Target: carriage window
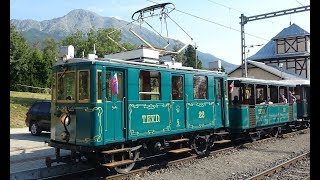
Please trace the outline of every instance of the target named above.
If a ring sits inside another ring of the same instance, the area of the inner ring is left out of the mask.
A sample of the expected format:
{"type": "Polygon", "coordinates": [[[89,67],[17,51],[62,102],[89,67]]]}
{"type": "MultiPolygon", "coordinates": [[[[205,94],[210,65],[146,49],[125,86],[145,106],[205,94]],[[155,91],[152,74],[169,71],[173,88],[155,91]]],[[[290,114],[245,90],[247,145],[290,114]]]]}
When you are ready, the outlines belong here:
{"type": "Polygon", "coordinates": [[[52,96],[52,100],[55,101],[56,99],[56,73],[53,73],[52,82],[52,93],[51,91],[52,96]]]}
{"type": "Polygon", "coordinates": [[[139,96],[140,100],[159,100],[160,98],[160,73],[155,71],[146,71],[142,70],[140,71],[139,82],[139,96]]]}
{"type": "Polygon", "coordinates": [[[265,96],[265,92],[264,88],[256,88],[256,103],[258,104],[266,101],[267,98],[265,96]]]}
{"type": "Polygon", "coordinates": [[[118,91],[117,100],[119,101],[123,101],[123,76],[121,72],[117,72],[118,87],[118,91]]]}
{"type": "Polygon", "coordinates": [[[111,101],[111,82],[110,84],[111,78],[111,72],[106,72],[106,101],[111,101]]]}
{"type": "Polygon", "coordinates": [[[89,80],[89,71],[87,70],[85,71],[79,71],[78,74],[78,78],[79,84],[78,89],[79,87],[78,91],[79,93],[78,92],[79,97],[78,97],[79,99],[77,100],[84,102],[89,102],[90,97],[89,80]]]}
{"type": "Polygon", "coordinates": [[[180,76],[172,76],[172,99],[175,100],[183,100],[183,78],[180,76]]]}
{"type": "Polygon", "coordinates": [[[193,81],[194,98],[195,99],[207,99],[207,87],[208,81],[206,76],[194,76],[193,81]]]}
{"type": "Polygon", "coordinates": [[[221,99],[221,84],[220,80],[217,80],[217,89],[218,99],[221,99]]]}
{"type": "Polygon", "coordinates": [[[99,70],[97,72],[97,102],[102,102],[102,72],[103,71],[99,70]]]}
{"type": "Polygon", "coordinates": [[[58,86],[57,84],[58,89],[57,96],[58,100],[74,101],[75,99],[75,79],[75,72],[73,71],[69,71],[58,73],[58,86]]]}

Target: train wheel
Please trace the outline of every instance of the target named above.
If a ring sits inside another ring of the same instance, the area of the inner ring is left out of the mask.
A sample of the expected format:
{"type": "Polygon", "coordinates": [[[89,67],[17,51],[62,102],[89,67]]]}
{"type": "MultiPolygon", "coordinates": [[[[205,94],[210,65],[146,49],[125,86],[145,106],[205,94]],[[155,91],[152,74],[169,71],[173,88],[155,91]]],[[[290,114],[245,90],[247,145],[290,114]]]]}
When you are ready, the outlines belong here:
{"type": "Polygon", "coordinates": [[[207,152],[208,148],[208,144],[209,146],[208,139],[204,136],[197,136],[193,139],[192,144],[192,146],[196,153],[196,154],[201,155],[205,155],[208,151],[207,152]]]}
{"type": "Polygon", "coordinates": [[[258,132],[250,133],[249,134],[250,140],[253,142],[260,139],[261,138],[260,131],[256,131],[258,132]]]}
{"type": "Polygon", "coordinates": [[[275,129],[272,129],[271,135],[272,137],[276,137],[277,138],[279,134],[279,129],[277,128],[273,128],[275,129]]]}
{"type": "MultiPolygon", "coordinates": [[[[124,165],[122,165],[114,167],[114,170],[117,172],[122,174],[125,173],[129,172],[134,167],[135,163],[135,162],[139,157],[140,152],[138,151],[134,151],[133,163],[128,164],[124,165]]],[[[132,155],[133,154],[129,155],[132,156],[132,155]]],[[[130,153],[132,153],[131,151],[130,153]]]]}

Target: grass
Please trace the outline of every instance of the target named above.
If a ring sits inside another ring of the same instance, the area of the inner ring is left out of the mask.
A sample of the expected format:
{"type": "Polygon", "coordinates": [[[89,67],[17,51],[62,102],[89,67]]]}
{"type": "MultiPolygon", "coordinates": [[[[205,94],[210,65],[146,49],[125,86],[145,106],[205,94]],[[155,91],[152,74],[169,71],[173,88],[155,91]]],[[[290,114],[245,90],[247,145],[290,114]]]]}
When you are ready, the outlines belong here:
{"type": "Polygon", "coordinates": [[[41,100],[48,100],[52,99],[50,94],[36,93],[24,92],[20,92],[10,91],[10,128],[22,128],[27,126],[25,124],[26,114],[29,108],[33,103],[33,102],[41,100]]]}

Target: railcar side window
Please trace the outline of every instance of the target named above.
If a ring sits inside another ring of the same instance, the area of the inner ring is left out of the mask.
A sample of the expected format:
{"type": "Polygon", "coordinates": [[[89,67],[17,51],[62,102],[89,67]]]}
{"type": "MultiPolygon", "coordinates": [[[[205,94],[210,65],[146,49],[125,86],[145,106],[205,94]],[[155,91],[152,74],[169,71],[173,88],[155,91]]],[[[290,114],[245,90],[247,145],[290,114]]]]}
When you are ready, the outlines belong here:
{"type": "Polygon", "coordinates": [[[57,95],[58,100],[69,101],[75,101],[75,90],[76,86],[75,82],[75,71],[66,71],[68,72],[64,72],[58,73],[58,90],[57,95]]]}
{"type": "Polygon", "coordinates": [[[221,82],[219,79],[217,82],[217,87],[218,89],[217,88],[218,99],[221,99],[221,82]]]}
{"type": "Polygon", "coordinates": [[[111,78],[111,72],[106,72],[106,101],[111,101],[111,82],[110,84],[111,78]]]}
{"type": "Polygon", "coordinates": [[[183,80],[182,76],[172,76],[172,99],[175,100],[183,100],[183,80]]]}
{"type": "Polygon", "coordinates": [[[121,72],[117,72],[118,86],[118,90],[117,101],[123,101],[123,76],[121,72]]]}
{"type": "Polygon", "coordinates": [[[79,71],[78,74],[78,79],[79,83],[78,88],[78,98],[79,102],[89,102],[90,96],[90,88],[89,84],[90,84],[89,78],[90,80],[90,75],[88,70],[84,70],[86,71],[79,71]]]}
{"type": "Polygon", "coordinates": [[[146,71],[142,70],[140,71],[139,80],[139,96],[140,100],[159,100],[160,98],[160,86],[160,73],[156,71],[146,71]]]}
{"type": "Polygon", "coordinates": [[[51,91],[52,97],[52,101],[55,101],[56,99],[56,73],[53,73],[52,80],[52,93],[51,91]]]}
{"type": "Polygon", "coordinates": [[[206,99],[208,98],[207,91],[208,83],[207,76],[199,76],[197,75],[193,77],[193,85],[194,95],[194,99],[206,99]]]}
{"type": "Polygon", "coordinates": [[[102,72],[103,71],[99,70],[97,72],[97,102],[102,102],[102,72]]]}

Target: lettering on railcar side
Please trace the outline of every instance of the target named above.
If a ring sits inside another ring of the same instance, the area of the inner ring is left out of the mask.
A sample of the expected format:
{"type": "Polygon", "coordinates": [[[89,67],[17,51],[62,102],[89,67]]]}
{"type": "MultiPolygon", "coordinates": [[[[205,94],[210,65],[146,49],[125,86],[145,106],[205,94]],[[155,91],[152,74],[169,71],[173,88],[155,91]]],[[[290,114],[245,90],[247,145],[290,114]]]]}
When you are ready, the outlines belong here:
{"type": "Polygon", "coordinates": [[[205,118],[205,112],[203,111],[199,111],[198,116],[198,118],[205,118]]]}
{"type": "Polygon", "coordinates": [[[265,109],[258,109],[258,114],[265,114],[265,109]]]}
{"type": "Polygon", "coordinates": [[[142,122],[145,123],[159,123],[160,121],[160,116],[159,114],[156,114],[152,115],[142,115],[142,122]]]}

